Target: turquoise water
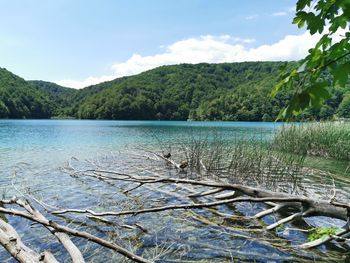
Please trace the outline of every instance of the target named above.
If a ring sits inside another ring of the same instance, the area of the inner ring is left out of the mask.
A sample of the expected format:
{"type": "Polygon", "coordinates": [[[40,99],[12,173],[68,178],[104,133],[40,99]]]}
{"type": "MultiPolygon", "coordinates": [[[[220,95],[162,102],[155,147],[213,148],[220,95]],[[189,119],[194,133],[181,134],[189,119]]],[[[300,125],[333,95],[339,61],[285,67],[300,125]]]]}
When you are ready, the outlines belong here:
{"type": "MultiPolygon", "coordinates": [[[[122,194],[121,189],[129,188],[124,185],[110,185],[94,180],[79,180],[68,175],[61,170],[68,162],[75,167],[84,169],[88,167],[99,167],[129,173],[138,173],[152,170],[172,176],[172,172],[163,163],[151,162],[138,154],[139,150],[150,149],[159,150],[170,144],[174,144],[192,137],[205,137],[207,133],[218,132],[226,141],[234,141],[243,137],[253,137],[258,140],[268,140],[281,124],[267,123],[223,122],[134,121],[28,120],[0,120],[0,194],[7,195],[28,193],[50,205],[60,208],[91,208],[98,211],[112,210],[117,211],[124,207],[138,207],[146,201],[157,200],[165,204],[179,202],[175,196],[139,189],[135,192],[132,201],[128,195],[122,194]]],[[[213,225],[203,225],[192,219],[192,213],[173,212],[125,218],[123,222],[129,224],[141,222],[145,228],[153,230],[148,233],[132,232],[104,226],[80,216],[68,216],[70,224],[90,232],[96,235],[114,240],[114,236],[118,234],[116,241],[126,247],[137,239],[136,252],[149,257],[159,252],[159,246],[164,245],[164,256],[158,258],[158,262],[169,262],[162,259],[167,258],[174,260],[210,262],[229,262],[236,258],[245,261],[269,262],[302,261],[322,257],[322,250],[315,253],[290,251],[258,241],[260,237],[277,239],[273,234],[252,233],[243,231],[252,227],[249,221],[236,221],[232,218],[227,218],[220,223],[228,226],[224,228],[213,225]]],[[[49,249],[63,262],[68,257],[57,242],[26,220],[10,217],[10,221],[21,234],[26,244],[38,250],[49,249]]],[[[121,259],[107,250],[94,245],[87,245],[84,240],[74,239],[75,243],[83,250],[88,262],[119,262],[121,259]]],[[[232,216],[253,215],[259,205],[237,205],[232,216]]],[[[288,239],[292,244],[304,236],[297,233],[290,233],[288,239]]],[[[0,248],[0,262],[10,261],[7,253],[0,248]]],[[[196,218],[200,215],[209,218],[214,215],[206,211],[197,211],[196,218]]],[[[67,218],[52,217],[59,222],[66,222],[67,218]]],[[[232,213],[232,209],[222,208],[222,213],[232,213]]],[[[341,252],[334,251],[335,259],[339,259],[341,252]]]]}
{"type": "Polygon", "coordinates": [[[133,146],[147,144],[156,144],[165,137],[169,141],[176,138],[188,137],[192,133],[203,132],[218,129],[222,133],[232,137],[236,134],[256,134],[256,136],[268,136],[280,124],[270,123],[219,122],[192,122],[170,121],[118,121],[62,120],[0,120],[0,165],[8,169],[12,166],[19,162],[29,162],[36,165],[49,165],[58,166],[73,156],[77,158],[87,158],[94,157],[124,148],[126,146],[133,146]]]}

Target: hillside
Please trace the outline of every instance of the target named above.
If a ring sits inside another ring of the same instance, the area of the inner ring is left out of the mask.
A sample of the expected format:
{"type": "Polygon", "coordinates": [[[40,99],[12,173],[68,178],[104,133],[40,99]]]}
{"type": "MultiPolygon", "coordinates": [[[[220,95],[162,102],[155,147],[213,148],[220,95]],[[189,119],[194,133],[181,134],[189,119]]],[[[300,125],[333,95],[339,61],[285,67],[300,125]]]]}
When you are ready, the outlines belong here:
{"type": "MultiPolygon", "coordinates": [[[[100,91],[91,96],[86,96],[75,110],[75,116],[79,118],[98,119],[135,119],[194,120],[222,120],[245,121],[271,121],[275,120],[280,110],[285,106],[292,94],[292,91],[282,93],[275,98],[271,98],[270,93],[277,80],[282,62],[242,62],[244,63],[200,64],[185,64],[160,67],[137,75],[100,84],[94,87],[100,87],[100,91]]],[[[321,109],[308,110],[299,116],[300,119],[329,119],[337,114],[341,117],[350,116],[350,98],[348,94],[350,88],[342,90],[330,88],[332,96],[321,109]],[[343,96],[348,97],[344,106],[343,96]],[[348,111],[341,109],[345,107],[348,111]]]]}
{"type": "Polygon", "coordinates": [[[0,68],[0,118],[47,118],[51,117],[53,112],[53,108],[47,95],[39,91],[23,79],[15,75],[3,68],[0,68]]]}
{"type": "Polygon", "coordinates": [[[49,97],[66,106],[68,106],[64,104],[66,103],[74,97],[78,92],[78,90],[70,88],[63,87],[57,84],[40,80],[34,80],[32,81],[28,81],[30,84],[40,91],[46,93],[49,97]]]}
{"type": "Polygon", "coordinates": [[[203,119],[246,120],[250,121],[261,120],[265,112],[271,112],[271,108],[275,107],[271,118],[276,115],[280,108],[279,101],[272,100],[269,96],[270,90],[276,82],[278,69],[283,63],[259,62],[244,63],[204,64],[186,64],[160,67],[134,76],[101,84],[104,88],[95,95],[87,97],[83,100],[76,114],[80,118],[105,119],[139,119],[163,119],[172,120],[203,119]],[[267,105],[258,105],[269,103],[270,108],[260,109],[267,105]],[[235,105],[228,105],[226,99],[232,101],[235,105]]]}
{"type": "MultiPolygon", "coordinates": [[[[185,64],[161,67],[133,76],[120,78],[79,90],[65,88],[53,83],[42,81],[26,81],[1,68],[0,71],[0,117],[15,118],[35,118],[68,117],[87,119],[122,119],[126,120],[143,119],[185,120],[189,119],[198,120],[272,121],[291,96],[291,91],[281,94],[276,98],[271,98],[270,93],[272,88],[276,83],[282,62],[243,62],[245,63],[199,64],[185,64]]],[[[341,117],[350,117],[350,88],[343,89],[331,88],[332,98],[320,109],[306,111],[299,117],[303,119],[327,119],[337,115],[341,117]]]]}
{"type": "Polygon", "coordinates": [[[66,112],[66,109],[75,102],[75,97],[79,90],[63,87],[51,82],[42,81],[38,81],[34,80],[35,81],[28,81],[31,85],[41,93],[45,94],[49,98],[52,109],[52,113],[51,117],[53,116],[57,117],[58,116],[67,116],[71,115],[70,112],[66,112]]]}

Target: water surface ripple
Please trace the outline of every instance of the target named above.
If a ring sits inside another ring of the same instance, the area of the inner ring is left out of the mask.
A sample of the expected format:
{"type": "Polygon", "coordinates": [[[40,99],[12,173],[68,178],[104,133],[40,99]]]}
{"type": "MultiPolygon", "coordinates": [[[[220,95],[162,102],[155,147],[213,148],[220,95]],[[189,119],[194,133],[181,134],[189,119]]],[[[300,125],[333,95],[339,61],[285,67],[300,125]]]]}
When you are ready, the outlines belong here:
{"type": "MultiPolygon", "coordinates": [[[[121,172],[144,174],[155,172],[168,176],[176,176],[173,171],[160,162],[154,162],[142,157],[138,149],[156,149],[194,134],[201,136],[213,130],[220,131],[221,135],[232,141],[243,136],[253,136],[260,140],[269,140],[280,124],[269,123],[219,122],[138,121],[91,121],[69,120],[0,120],[0,172],[1,194],[9,196],[21,194],[17,190],[29,193],[51,205],[60,208],[91,208],[97,211],[118,210],[145,206],[182,203],[181,194],[185,194],[184,189],[171,188],[165,189],[138,189],[132,193],[132,202],[128,194],[121,193],[130,186],[123,183],[107,184],[98,180],[73,178],[60,169],[69,163],[80,169],[94,168],[99,167],[121,172]]],[[[344,260],[344,251],[336,247],[330,248],[322,247],[311,252],[294,250],[292,246],[307,238],[305,234],[295,231],[263,232],[255,230],[257,226],[244,218],[263,208],[263,204],[250,204],[245,203],[230,207],[219,207],[218,211],[230,216],[221,219],[212,210],[178,211],[163,212],[159,214],[146,214],[118,219],[115,226],[104,225],[79,215],[69,215],[70,225],[99,236],[113,240],[143,256],[154,259],[158,262],[233,262],[238,259],[242,262],[305,262],[324,259],[330,262],[338,262],[344,260]],[[117,225],[140,223],[150,232],[130,231],[121,228],[117,225]],[[211,219],[212,223],[205,223],[205,218],[211,219]]],[[[69,262],[66,253],[53,237],[39,227],[19,218],[8,217],[27,245],[38,250],[50,249],[61,261],[69,262]]],[[[121,258],[116,254],[80,239],[73,238],[74,242],[80,247],[86,257],[87,262],[121,262],[121,258]]],[[[4,249],[0,248],[0,262],[14,262],[4,249]]],[[[272,223],[273,217],[266,217],[260,224],[272,223]]],[[[50,217],[54,220],[67,223],[67,218],[50,217]]]]}

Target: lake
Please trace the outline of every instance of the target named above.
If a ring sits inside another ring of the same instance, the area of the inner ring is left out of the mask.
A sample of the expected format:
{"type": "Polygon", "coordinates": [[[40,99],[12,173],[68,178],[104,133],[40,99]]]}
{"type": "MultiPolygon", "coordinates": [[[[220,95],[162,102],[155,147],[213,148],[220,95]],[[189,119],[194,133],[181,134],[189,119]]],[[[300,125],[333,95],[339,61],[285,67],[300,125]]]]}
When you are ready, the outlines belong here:
{"type": "Polygon", "coordinates": [[[216,129],[227,136],[231,136],[235,134],[254,134],[257,136],[270,136],[279,124],[271,123],[220,122],[194,122],[172,121],[110,121],[76,120],[0,120],[0,153],[1,157],[0,161],[1,167],[4,167],[1,178],[4,178],[11,174],[11,168],[20,162],[29,162],[32,166],[41,167],[52,168],[60,166],[71,157],[75,157],[80,159],[96,157],[125,148],[125,146],[138,146],[148,144],[157,144],[159,139],[165,138],[169,141],[186,136],[193,131],[198,132],[204,132],[216,129]]]}
{"type": "MultiPolygon", "coordinates": [[[[78,167],[86,167],[93,166],[131,173],[138,173],[142,170],[156,169],[158,172],[171,173],[167,167],[157,167],[138,154],[139,150],[152,149],[160,151],[167,145],[176,143],[181,139],[193,136],[204,136],[209,133],[215,131],[228,141],[238,140],[243,137],[251,136],[258,140],[269,140],[281,124],[272,123],[222,122],[143,121],[42,120],[0,120],[0,171],[1,194],[8,196],[29,193],[51,206],[62,208],[93,208],[101,211],[113,209],[117,210],[128,203],[127,197],[119,193],[117,187],[90,180],[79,180],[68,175],[60,170],[68,163],[78,167]]],[[[301,262],[326,257],[324,247],[312,252],[299,252],[293,249],[289,250],[259,241],[259,237],[277,240],[277,243],[295,244],[299,239],[305,239],[305,235],[298,232],[277,234],[255,232],[249,221],[242,220],[242,216],[252,214],[259,205],[237,205],[233,217],[224,219],[227,227],[223,229],[215,225],[198,224],[198,217],[214,216],[209,211],[184,212],[180,215],[175,212],[163,213],[161,218],[154,215],[143,215],[125,219],[127,223],[142,222],[146,228],[152,228],[153,233],[124,233],[122,229],[111,228],[92,221],[87,221],[78,216],[73,216],[68,220],[80,228],[100,236],[123,241],[124,246],[134,244],[137,253],[147,255],[159,253],[163,254],[157,258],[159,262],[192,261],[222,262],[237,259],[245,261],[280,262],[290,261],[301,262]],[[162,244],[163,250],[159,252],[162,244]]],[[[62,261],[67,258],[53,237],[49,237],[41,230],[22,219],[10,218],[10,221],[23,236],[24,242],[31,247],[52,250],[62,261]]],[[[120,259],[109,251],[81,240],[74,238],[89,262],[110,262],[111,258],[120,259]]],[[[176,197],[150,191],[138,191],[136,196],[141,204],[145,200],[161,199],[165,203],[177,202],[176,197]]],[[[342,258],[342,251],[334,247],[326,260],[342,258]]],[[[12,261],[3,249],[0,255],[1,262],[12,261]]],[[[232,209],[222,208],[222,212],[232,212],[232,209]]],[[[68,219],[53,217],[63,222],[68,219]]]]}

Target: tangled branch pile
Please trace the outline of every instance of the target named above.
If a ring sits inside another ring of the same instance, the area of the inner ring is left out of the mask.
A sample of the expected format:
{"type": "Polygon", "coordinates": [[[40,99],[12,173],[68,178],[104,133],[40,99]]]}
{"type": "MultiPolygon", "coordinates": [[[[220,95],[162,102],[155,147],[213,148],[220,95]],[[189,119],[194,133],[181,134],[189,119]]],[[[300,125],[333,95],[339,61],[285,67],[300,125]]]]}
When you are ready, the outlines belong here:
{"type": "MultiPolygon", "coordinates": [[[[70,237],[77,237],[115,251],[126,258],[135,262],[153,262],[155,259],[148,259],[131,251],[116,243],[81,230],[72,228],[68,225],[57,223],[54,217],[77,214],[84,215],[89,219],[93,219],[105,224],[114,224],[117,218],[129,216],[134,217],[144,214],[152,214],[164,211],[185,210],[213,209],[218,216],[228,217],[215,208],[226,206],[231,206],[238,203],[262,203],[264,208],[252,217],[248,217],[244,220],[257,220],[272,214],[278,215],[278,219],[265,227],[269,231],[288,223],[297,222],[309,217],[322,216],[344,220],[344,226],[332,234],[298,245],[298,249],[310,249],[334,241],[342,242],[347,241],[350,236],[350,205],[345,202],[336,201],[334,196],[328,200],[308,197],[300,194],[269,190],[262,188],[230,182],[226,177],[222,178],[195,178],[193,173],[185,170],[195,162],[210,175],[219,168],[213,164],[211,169],[200,157],[196,162],[194,155],[184,163],[177,163],[171,156],[147,152],[147,159],[168,163],[170,169],[175,169],[179,172],[177,177],[171,177],[155,173],[125,173],[111,170],[93,169],[79,170],[69,164],[64,168],[64,172],[79,180],[97,180],[107,184],[112,184],[121,191],[126,187],[122,192],[130,194],[143,188],[156,192],[161,192],[171,195],[175,195],[182,202],[174,204],[156,205],[134,209],[123,209],[116,211],[95,211],[91,209],[73,209],[69,208],[55,209],[50,208],[34,197],[1,199],[0,213],[26,219],[45,228],[55,236],[71,257],[73,263],[79,262],[85,262],[83,253],[70,237]],[[30,199],[46,209],[45,215],[33,206],[29,200],[30,199]],[[182,189],[177,193],[168,189],[182,189]]],[[[54,255],[48,251],[39,253],[26,246],[14,228],[4,219],[0,219],[0,243],[18,262],[58,262],[54,255]]],[[[133,225],[124,224],[122,227],[147,231],[140,222],[133,225]]],[[[211,219],[200,219],[206,222],[211,219]]]]}

